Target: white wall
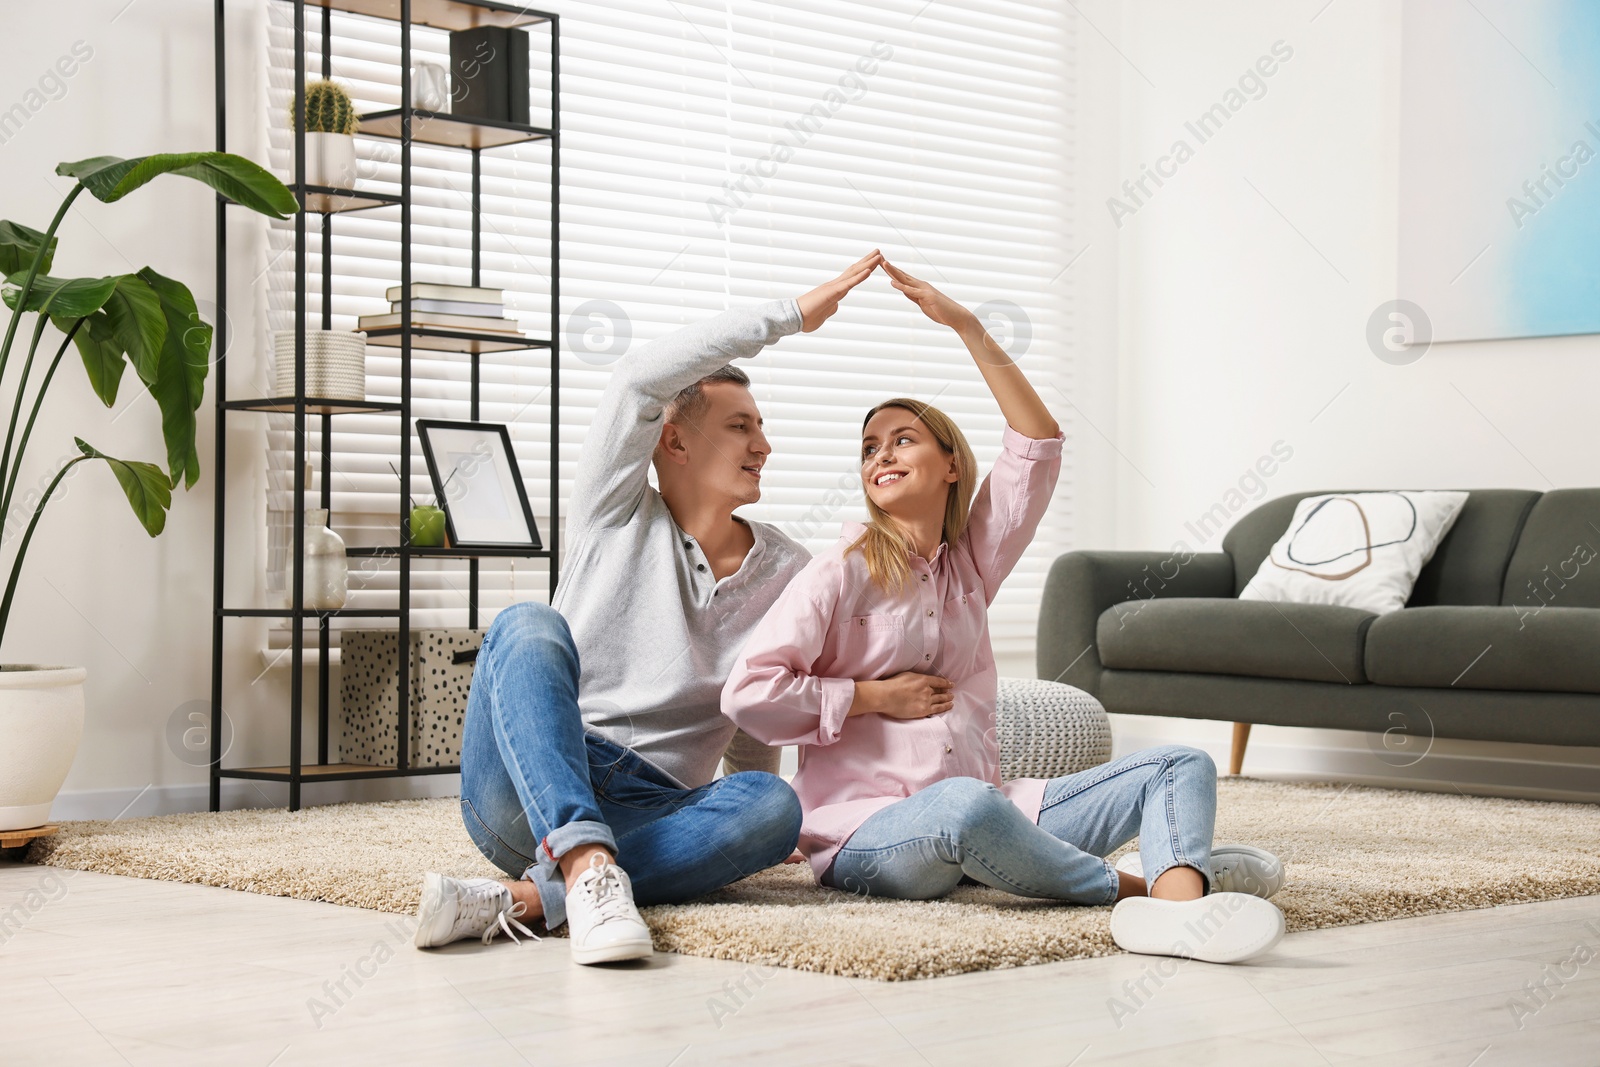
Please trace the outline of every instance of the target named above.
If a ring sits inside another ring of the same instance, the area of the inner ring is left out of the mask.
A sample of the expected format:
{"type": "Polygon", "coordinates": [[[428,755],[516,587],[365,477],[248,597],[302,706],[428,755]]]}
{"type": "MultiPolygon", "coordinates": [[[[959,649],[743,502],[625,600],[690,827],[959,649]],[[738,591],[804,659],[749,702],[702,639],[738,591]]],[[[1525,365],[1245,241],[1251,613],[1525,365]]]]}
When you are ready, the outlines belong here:
{"type": "MultiPolygon", "coordinates": [[[[1354,487],[1551,487],[1595,484],[1599,475],[1587,432],[1600,372],[1600,338],[1585,337],[1437,345],[1415,364],[1395,367],[1376,358],[1364,340],[1368,317],[1379,304],[1397,297],[1396,260],[1401,6],[1388,0],[1245,0],[1199,5],[1166,0],[1133,3],[1085,3],[1079,35],[1086,181],[1079,191],[1093,247],[1076,269],[1117,278],[1115,299],[1084,307],[1116,343],[1079,352],[1083,364],[1113,364],[1115,399],[1086,411],[1116,442],[1093,459],[1113,468],[1114,521],[1084,547],[1165,548],[1180,540],[1202,547],[1186,526],[1224,498],[1240,476],[1280,440],[1293,451],[1261,494],[1354,487]],[[1204,144],[1187,128],[1278,42],[1293,53],[1204,144]],[[1180,137],[1195,150],[1140,206],[1118,187],[1166,154],[1180,137]],[[1106,200],[1115,195],[1136,209],[1115,226],[1106,200]]],[[[1600,751],[1437,741],[1427,759],[1401,771],[1377,757],[1361,733],[1256,727],[1247,772],[1412,780],[1495,791],[1600,795],[1600,751]]],[[[1177,739],[1226,753],[1230,728],[1224,723],[1118,717],[1119,748],[1177,739]]],[[[1508,45],[1506,62],[1523,62],[1508,45]]]]}

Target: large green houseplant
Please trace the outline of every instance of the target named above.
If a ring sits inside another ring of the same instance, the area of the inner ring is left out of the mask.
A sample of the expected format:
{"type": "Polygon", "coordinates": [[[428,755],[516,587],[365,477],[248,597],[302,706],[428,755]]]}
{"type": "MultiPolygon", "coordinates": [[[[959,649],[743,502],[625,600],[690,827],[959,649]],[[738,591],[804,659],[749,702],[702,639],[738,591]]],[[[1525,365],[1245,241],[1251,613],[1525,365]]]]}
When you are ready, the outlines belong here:
{"type": "MultiPolygon", "coordinates": [[[[163,530],[173,487],[193,488],[200,476],[196,418],[210,364],[213,327],[201,319],[192,292],[182,283],[146,268],[133,273],[93,278],[63,278],[50,275],[57,248],[57,230],[76,199],[85,191],[100,202],[116,202],[159,176],[170,174],[198,180],[234,202],[274,218],[286,218],[299,209],[294,195],[266,170],[239,156],[213,151],[134,158],[99,157],[59,165],[56,173],[76,180],[45,231],[0,219],[0,272],[9,319],[0,348],[0,405],[11,405],[0,456],[0,509],[8,548],[24,515],[28,519],[17,543],[0,607],[0,648],[3,644],[25,555],[47,503],[64,478],[79,464],[96,459],[108,464],[144,529],[154,538],[163,530]],[[60,467],[43,492],[14,501],[22,464],[45,394],[68,347],[76,345],[93,391],[109,407],[114,405],[126,363],[131,365],[160,408],[167,463],[120,460],[74,437],[79,453],[60,467]],[[42,344],[56,347],[28,405],[27,386],[42,344]],[[26,355],[14,385],[5,379],[16,356],[26,355]],[[18,424],[25,406],[30,408],[19,436],[18,424]],[[52,324],[62,337],[45,339],[52,324]]],[[[75,753],[83,720],[82,667],[0,664],[0,815],[0,830],[42,823],[75,753]]]]}

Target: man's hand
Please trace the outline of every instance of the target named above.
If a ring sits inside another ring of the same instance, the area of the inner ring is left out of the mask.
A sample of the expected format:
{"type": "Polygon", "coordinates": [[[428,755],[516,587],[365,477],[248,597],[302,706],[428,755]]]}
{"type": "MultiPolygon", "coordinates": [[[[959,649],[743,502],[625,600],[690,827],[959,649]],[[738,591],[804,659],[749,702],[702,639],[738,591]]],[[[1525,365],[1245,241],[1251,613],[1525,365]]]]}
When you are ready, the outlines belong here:
{"type": "Polygon", "coordinates": [[[878,714],[897,719],[920,719],[949,711],[953,706],[953,684],[943,677],[906,671],[881,680],[856,682],[854,699],[848,715],[878,714]]]}
{"type": "Polygon", "coordinates": [[[798,298],[798,302],[802,315],[802,332],[813,332],[837,310],[841,298],[867,277],[884,261],[880,252],[876,249],[834,278],[798,298]]]}
{"type": "Polygon", "coordinates": [[[883,259],[882,265],[891,278],[891,283],[911,300],[916,303],[928,318],[935,322],[952,328],[961,333],[979,325],[975,314],[928,283],[912,276],[883,259]]]}

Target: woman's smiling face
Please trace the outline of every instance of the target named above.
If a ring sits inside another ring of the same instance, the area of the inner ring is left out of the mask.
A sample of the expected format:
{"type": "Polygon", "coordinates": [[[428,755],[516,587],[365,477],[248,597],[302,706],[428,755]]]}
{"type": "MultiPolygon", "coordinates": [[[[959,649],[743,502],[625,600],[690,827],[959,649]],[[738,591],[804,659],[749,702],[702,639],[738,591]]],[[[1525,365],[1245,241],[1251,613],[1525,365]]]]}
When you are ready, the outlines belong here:
{"type": "Polygon", "coordinates": [[[874,414],[863,429],[861,453],[861,474],[864,490],[872,502],[891,515],[904,515],[936,507],[942,510],[951,484],[959,479],[955,461],[913,411],[899,407],[886,407],[874,414]]]}

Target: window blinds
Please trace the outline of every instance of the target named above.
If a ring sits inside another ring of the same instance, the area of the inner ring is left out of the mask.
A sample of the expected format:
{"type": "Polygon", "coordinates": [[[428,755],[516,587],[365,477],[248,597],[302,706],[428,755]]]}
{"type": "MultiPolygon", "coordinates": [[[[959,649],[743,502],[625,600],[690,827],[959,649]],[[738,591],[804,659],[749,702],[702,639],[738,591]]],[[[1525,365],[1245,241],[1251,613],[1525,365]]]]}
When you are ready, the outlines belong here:
{"type": "MultiPolygon", "coordinates": [[[[1049,564],[1071,538],[1070,328],[1069,233],[1072,26],[1069,9],[1045,2],[986,3],[980,11],[946,3],[788,5],[740,0],[626,0],[545,5],[562,15],[561,498],[566,499],[593,406],[617,358],[653,338],[731,307],[800,294],[874,247],[979,312],[1069,430],[1067,458],[1051,512],[990,614],[1001,668],[1029,673],[1040,590],[1049,564]]],[[[931,323],[880,274],[863,285],[819,332],[793,336],[746,362],[774,450],[763,478],[763,500],[743,513],[776,523],[815,551],[833,542],[841,522],[864,517],[855,459],[861,416],[874,402],[899,394],[931,402],[958,419],[986,470],[998,452],[1003,421],[968,353],[950,330],[931,323]]],[[[546,334],[548,148],[531,144],[483,152],[483,285],[505,289],[508,308],[537,337],[546,334]]],[[[333,417],[332,524],[352,544],[393,543],[398,502],[396,415],[333,417]]],[[[469,155],[417,144],[414,148],[414,280],[468,282],[469,155]]],[[[548,354],[536,351],[482,357],[482,419],[508,422],[537,519],[548,530],[548,354]]],[[[382,289],[397,282],[398,209],[334,218],[333,328],[352,329],[357,315],[387,310],[382,289]]],[[[334,14],[333,72],[366,111],[398,105],[398,33],[393,23],[334,14]]],[[[466,624],[466,562],[418,560],[412,568],[413,627],[466,624]]],[[[467,359],[412,351],[415,417],[467,418],[467,359]]],[[[271,4],[269,111],[273,167],[290,174],[291,7],[271,4]]],[[[481,625],[514,600],[546,597],[544,561],[481,561],[481,625]]],[[[268,282],[270,327],[293,327],[292,225],[275,224],[268,282]]],[[[292,508],[292,416],[269,415],[269,509],[292,508]]],[[[398,568],[352,560],[352,606],[393,606],[398,568]]],[[[367,187],[398,191],[397,145],[357,138],[367,187]]],[[[398,399],[398,351],[368,346],[369,398],[398,399]]],[[[447,64],[447,36],[422,27],[412,32],[415,57],[447,64]]],[[[308,310],[318,326],[318,236],[309,234],[308,310]]],[[[420,502],[432,495],[414,434],[411,494],[420,502]]],[[[320,75],[318,18],[308,17],[309,75],[320,75]]],[[[535,67],[535,124],[549,77],[535,67]]],[[[529,53],[542,65],[548,53],[537,27],[529,53]]]]}

